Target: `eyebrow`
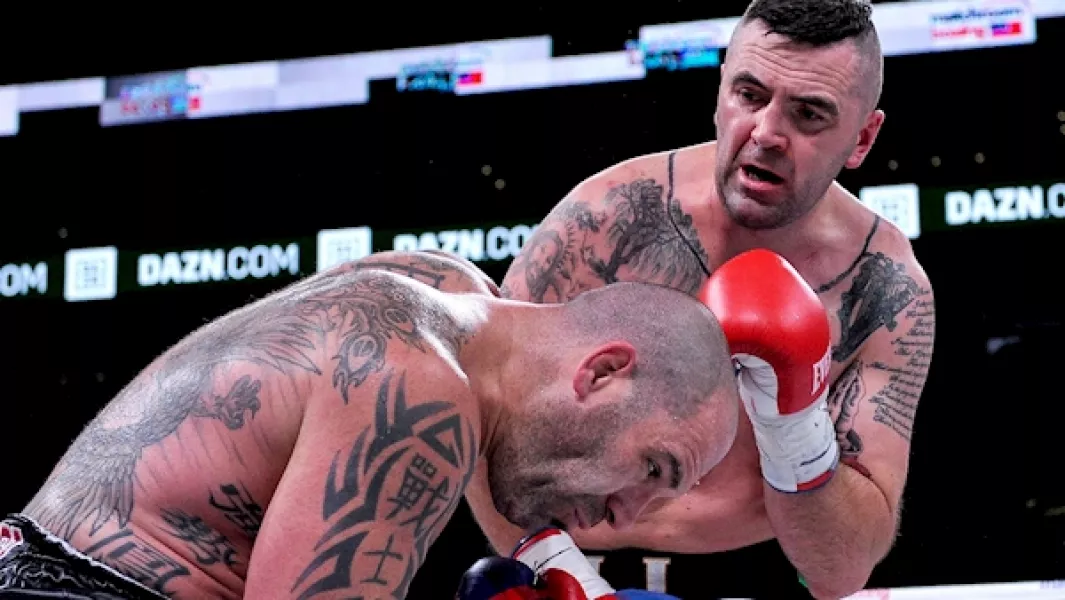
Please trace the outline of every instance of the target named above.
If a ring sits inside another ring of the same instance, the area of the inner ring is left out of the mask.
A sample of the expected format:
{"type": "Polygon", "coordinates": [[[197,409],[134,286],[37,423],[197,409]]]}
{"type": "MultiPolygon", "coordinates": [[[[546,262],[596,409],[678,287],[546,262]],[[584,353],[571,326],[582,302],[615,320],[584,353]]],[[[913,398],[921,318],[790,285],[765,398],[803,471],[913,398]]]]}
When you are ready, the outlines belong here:
{"type": "Polygon", "coordinates": [[[682,471],[680,463],[676,456],[671,453],[667,453],[668,458],[671,470],[671,478],[670,487],[675,490],[679,489],[682,478],[682,471]]]}
{"type": "MultiPolygon", "coordinates": [[[[835,102],[819,96],[799,95],[797,96],[791,96],[789,100],[800,102],[820,109],[828,113],[834,117],[839,115],[839,109],[835,102]]],[[[748,71],[741,71],[732,78],[733,85],[740,84],[748,84],[766,90],[769,88],[748,71]]]]}

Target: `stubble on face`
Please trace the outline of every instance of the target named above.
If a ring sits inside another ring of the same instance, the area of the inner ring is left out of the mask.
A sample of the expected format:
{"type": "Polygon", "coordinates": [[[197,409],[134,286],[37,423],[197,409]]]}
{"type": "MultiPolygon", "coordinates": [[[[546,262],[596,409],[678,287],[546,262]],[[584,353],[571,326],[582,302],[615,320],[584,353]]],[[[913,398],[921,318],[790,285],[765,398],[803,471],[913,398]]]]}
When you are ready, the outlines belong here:
{"type": "Polygon", "coordinates": [[[549,524],[552,519],[568,517],[579,506],[587,518],[597,519],[602,517],[603,496],[591,491],[608,485],[611,475],[607,463],[608,441],[620,434],[628,424],[616,407],[602,407],[592,411],[572,410],[537,411],[521,421],[488,457],[488,481],[496,510],[514,524],[527,529],[549,524]]]}

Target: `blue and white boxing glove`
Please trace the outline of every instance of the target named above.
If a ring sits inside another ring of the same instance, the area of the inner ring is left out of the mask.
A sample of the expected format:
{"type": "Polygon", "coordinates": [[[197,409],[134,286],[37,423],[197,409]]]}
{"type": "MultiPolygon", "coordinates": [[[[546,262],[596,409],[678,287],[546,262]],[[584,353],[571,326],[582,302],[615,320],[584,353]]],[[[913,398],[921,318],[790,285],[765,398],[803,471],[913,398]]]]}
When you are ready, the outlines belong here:
{"type": "Polygon", "coordinates": [[[616,591],[598,573],[566,532],[550,527],[539,530],[520,541],[512,557],[528,566],[538,577],[536,588],[543,591],[553,600],[680,600],[676,597],[660,593],[634,589],[616,591]]]}

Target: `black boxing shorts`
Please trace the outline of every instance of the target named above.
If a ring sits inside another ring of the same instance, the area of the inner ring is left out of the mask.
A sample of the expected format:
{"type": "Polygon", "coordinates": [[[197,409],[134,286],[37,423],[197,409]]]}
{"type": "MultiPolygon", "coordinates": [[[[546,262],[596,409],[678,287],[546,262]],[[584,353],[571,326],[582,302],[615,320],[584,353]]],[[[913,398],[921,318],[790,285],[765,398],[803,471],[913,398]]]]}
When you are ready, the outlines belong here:
{"type": "Polygon", "coordinates": [[[0,600],[56,599],[73,600],[158,600],[166,597],[77,551],[64,541],[50,534],[33,520],[23,515],[9,515],[0,522],[0,600]]]}

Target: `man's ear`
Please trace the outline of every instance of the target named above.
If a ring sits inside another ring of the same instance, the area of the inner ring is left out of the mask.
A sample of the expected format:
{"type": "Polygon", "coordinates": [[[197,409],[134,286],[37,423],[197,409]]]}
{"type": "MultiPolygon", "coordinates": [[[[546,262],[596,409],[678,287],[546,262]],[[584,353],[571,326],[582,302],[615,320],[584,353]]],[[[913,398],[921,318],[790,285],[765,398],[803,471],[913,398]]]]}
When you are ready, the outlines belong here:
{"type": "Polygon", "coordinates": [[[574,377],[573,385],[579,399],[583,399],[592,392],[600,390],[608,384],[612,378],[621,377],[630,377],[635,366],[636,358],[636,350],[630,343],[623,341],[613,341],[601,345],[595,348],[581,360],[574,377]]]}
{"type": "Polygon", "coordinates": [[[859,132],[856,146],[845,163],[845,167],[849,169],[856,169],[863,163],[866,157],[871,150],[886,117],[885,113],[881,110],[877,109],[872,112],[868,117],[864,126],[859,132]]]}

